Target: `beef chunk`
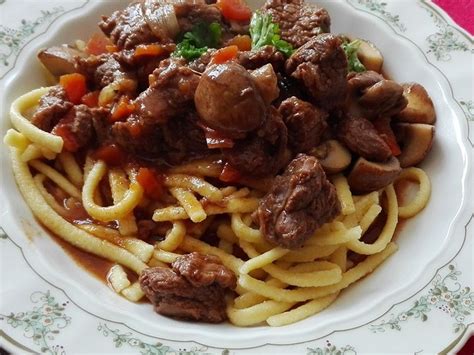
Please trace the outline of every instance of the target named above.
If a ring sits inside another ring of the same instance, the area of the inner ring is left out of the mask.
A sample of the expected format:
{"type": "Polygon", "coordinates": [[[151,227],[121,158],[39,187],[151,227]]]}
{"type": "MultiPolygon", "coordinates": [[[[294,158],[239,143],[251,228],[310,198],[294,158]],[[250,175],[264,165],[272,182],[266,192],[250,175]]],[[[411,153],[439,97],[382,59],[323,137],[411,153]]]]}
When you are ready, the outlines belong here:
{"type": "Polygon", "coordinates": [[[294,153],[295,152],[305,152],[319,144],[322,136],[327,127],[327,121],[328,113],[320,109],[305,101],[299,99],[293,96],[293,97],[287,99],[281,103],[279,110],[288,129],[288,142],[294,153]]]}
{"type": "Polygon", "coordinates": [[[51,133],[60,135],[63,139],[65,149],[71,152],[74,152],[87,145],[92,140],[94,132],[93,125],[93,115],[90,109],[85,105],[80,104],[73,107],[57,124],[53,129],[51,133]]]}
{"type": "Polygon", "coordinates": [[[208,153],[208,150],[205,137],[204,132],[197,124],[198,120],[197,114],[190,112],[186,115],[173,118],[168,121],[162,128],[163,140],[167,148],[165,155],[166,160],[171,164],[175,165],[198,156],[202,156],[208,153]]]}
{"type": "Polygon", "coordinates": [[[143,44],[155,42],[159,40],[154,34],[149,26],[146,22],[142,6],[142,2],[133,2],[124,9],[116,11],[109,17],[103,16],[99,26],[104,33],[106,35],[117,45],[119,49],[130,49],[140,44],[143,44]]]}
{"type": "MultiPolygon", "coordinates": [[[[192,106],[194,95],[200,77],[180,61],[172,60],[164,60],[153,74],[153,81],[149,88],[141,93],[134,102],[137,109],[126,121],[113,123],[112,130],[113,139],[126,150],[144,157],[152,158],[162,154],[163,152],[184,147],[193,148],[200,146],[202,136],[198,137],[197,127],[187,118],[192,106]]],[[[178,157],[183,155],[184,151],[180,151],[172,153],[179,153],[178,157]]]]}
{"type": "Polygon", "coordinates": [[[55,86],[49,90],[49,92],[40,99],[39,104],[31,120],[31,123],[43,130],[50,132],[51,130],[64,115],[70,110],[73,105],[72,103],[68,101],[65,90],[60,86],[55,86]]]}
{"type": "Polygon", "coordinates": [[[191,69],[185,66],[182,61],[168,59],[161,62],[160,66],[153,73],[153,81],[149,88],[140,94],[135,103],[138,108],[137,114],[143,119],[154,123],[159,122],[166,122],[169,118],[186,111],[192,104],[197,86],[199,82],[199,76],[194,73],[191,69]]]}
{"type": "Polygon", "coordinates": [[[315,36],[325,32],[330,32],[330,18],[327,11],[312,4],[304,3],[304,0],[267,0],[263,8],[267,12],[272,16],[273,21],[279,25],[281,30],[281,38],[289,42],[296,48],[302,46],[315,36]]]}
{"type": "Polygon", "coordinates": [[[284,65],[285,59],[284,55],[273,46],[271,45],[268,45],[255,49],[251,51],[242,51],[238,52],[237,56],[237,60],[241,65],[247,69],[252,70],[257,69],[268,63],[272,64],[273,67],[276,73],[277,72],[282,70],[284,65]]]}
{"type": "Polygon", "coordinates": [[[264,176],[273,174],[277,172],[284,166],[287,161],[287,150],[286,150],[288,135],[287,129],[278,111],[271,106],[266,120],[262,127],[255,132],[250,133],[245,139],[237,140],[233,148],[222,150],[225,160],[232,166],[244,175],[257,176],[264,176]]]}
{"type": "Polygon", "coordinates": [[[156,312],[164,315],[178,318],[204,322],[217,323],[224,321],[227,317],[225,312],[226,306],[224,298],[226,289],[234,288],[236,284],[236,277],[230,270],[223,265],[217,257],[198,253],[191,253],[177,258],[172,264],[172,269],[158,267],[145,269],[140,276],[140,284],[147,297],[153,303],[156,312]]]}
{"type": "Polygon", "coordinates": [[[114,123],[111,127],[110,132],[111,139],[125,150],[141,157],[146,158],[157,158],[164,149],[163,140],[163,134],[160,125],[148,121],[135,114],[131,114],[124,122],[119,121],[114,123]]]}
{"type": "Polygon", "coordinates": [[[283,174],[275,178],[271,190],[260,202],[257,212],[257,216],[261,231],[265,239],[271,243],[287,248],[294,249],[301,247],[306,240],[314,233],[316,229],[335,218],[340,213],[340,204],[337,197],[335,188],[327,179],[323,169],[316,157],[300,154],[290,163],[283,174]]]}
{"type": "Polygon", "coordinates": [[[331,34],[323,34],[313,38],[295,52],[286,62],[286,70],[288,74],[302,83],[312,98],[318,106],[328,110],[340,107],[344,103],[347,93],[347,61],[346,56],[341,46],[341,39],[331,34]]]}
{"type": "Polygon", "coordinates": [[[79,72],[83,73],[87,77],[90,84],[100,89],[114,82],[125,81],[131,82],[126,84],[129,88],[121,91],[133,93],[136,86],[136,77],[134,73],[126,68],[126,66],[121,63],[117,54],[108,54],[110,53],[97,56],[90,56],[86,58],[79,58],[77,64],[79,72]]]}
{"type": "Polygon", "coordinates": [[[233,272],[223,265],[218,257],[211,255],[202,254],[197,252],[194,252],[178,258],[172,263],[173,270],[185,278],[195,287],[210,286],[208,285],[217,284],[223,288],[235,288],[236,284],[236,278],[233,272]]]}
{"type": "Polygon", "coordinates": [[[380,161],[384,161],[392,156],[391,150],[384,140],[380,137],[372,123],[367,119],[360,117],[354,117],[350,116],[345,118],[337,127],[337,134],[339,139],[353,152],[369,160],[380,161]]]}
{"type": "Polygon", "coordinates": [[[221,12],[217,5],[199,4],[186,3],[184,2],[174,6],[179,26],[181,32],[187,32],[191,30],[194,25],[201,22],[205,23],[209,23],[216,22],[222,24],[222,17],[221,12]]]}

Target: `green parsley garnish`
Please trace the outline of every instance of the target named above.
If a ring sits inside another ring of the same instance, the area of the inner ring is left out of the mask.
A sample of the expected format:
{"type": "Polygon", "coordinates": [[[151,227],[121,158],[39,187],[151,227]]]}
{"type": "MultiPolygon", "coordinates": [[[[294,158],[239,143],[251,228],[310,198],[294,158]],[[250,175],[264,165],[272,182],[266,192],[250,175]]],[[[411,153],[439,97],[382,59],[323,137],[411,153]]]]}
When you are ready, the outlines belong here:
{"type": "Polygon", "coordinates": [[[257,10],[251,18],[250,27],[250,35],[252,39],[252,49],[259,48],[268,45],[272,45],[288,57],[292,54],[294,50],[291,44],[281,39],[280,34],[280,29],[278,24],[272,22],[271,14],[263,14],[257,10]]]}
{"type": "Polygon", "coordinates": [[[351,42],[347,41],[342,44],[342,47],[346,55],[348,62],[348,71],[351,72],[362,72],[366,71],[366,70],[365,66],[361,63],[357,55],[357,52],[361,43],[361,41],[359,40],[355,40],[351,42]]]}
{"type": "Polygon", "coordinates": [[[192,30],[185,33],[180,36],[181,40],[177,45],[173,55],[182,57],[188,60],[190,60],[198,58],[210,48],[216,48],[221,40],[222,29],[219,23],[215,22],[208,24],[202,22],[193,26],[192,30]]]}

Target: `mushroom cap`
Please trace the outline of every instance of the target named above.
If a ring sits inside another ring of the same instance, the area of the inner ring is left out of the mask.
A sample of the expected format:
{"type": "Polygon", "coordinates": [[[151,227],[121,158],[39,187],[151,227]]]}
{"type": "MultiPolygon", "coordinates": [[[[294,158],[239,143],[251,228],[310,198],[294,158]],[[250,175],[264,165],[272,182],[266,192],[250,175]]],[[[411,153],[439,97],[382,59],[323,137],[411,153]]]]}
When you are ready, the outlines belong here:
{"type": "Polygon", "coordinates": [[[403,94],[408,101],[407,107],[395,116],[400,122],[434,124],[436,119],[435,109],[432,100],[423,86],[417,83],[406,83],[402,85],[403,87],[403,94]]]}
{"type": "Polygon", "coordinates": [[[310,154],[318,158],[320,163],[327,174],[335,174],[340,172],[347,168],[351,162],[352,156],[349,150],[342,144],[336,140],[327,140],[318,146],[310,151],[310,154]]]}
{"type": "Polygon", "coordinates": [[[401,143],[402,149],[401,153],[398,157],[398,159],[402,168],[413,166],[419,164],[426,156],[431,149],[433,142],[435,130],[434,126],[428,124],[412,123],[414,124],[406,123],[398,123],[395,128],[397,136],[401,138],[401,143]]]}
{"type": "Polygon", "coordinates": [[[392,183],[401,172],[401,168],[398,159],[393,156],[385,162],[382,163],[369,161],[364,158],[360,157],[355,164],[348,177],[348,182],[352,191],[356,193],[366,193],[378,190],[392,183]]]}

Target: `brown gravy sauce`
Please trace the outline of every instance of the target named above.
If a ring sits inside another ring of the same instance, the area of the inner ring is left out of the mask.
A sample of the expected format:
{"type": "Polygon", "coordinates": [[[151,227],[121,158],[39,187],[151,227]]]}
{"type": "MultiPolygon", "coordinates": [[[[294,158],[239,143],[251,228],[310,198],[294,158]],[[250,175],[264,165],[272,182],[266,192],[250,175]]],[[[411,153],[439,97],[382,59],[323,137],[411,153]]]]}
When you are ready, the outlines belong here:
{"type": "Polygon", "coordinates": [[[81,267],[87,271],[102,282],[107,283],[107,274],[114,263],[92,254],[84,251],[70,244],[52,232],[48,228],[47,232],[48,231],[54,241],[81,267]]]}

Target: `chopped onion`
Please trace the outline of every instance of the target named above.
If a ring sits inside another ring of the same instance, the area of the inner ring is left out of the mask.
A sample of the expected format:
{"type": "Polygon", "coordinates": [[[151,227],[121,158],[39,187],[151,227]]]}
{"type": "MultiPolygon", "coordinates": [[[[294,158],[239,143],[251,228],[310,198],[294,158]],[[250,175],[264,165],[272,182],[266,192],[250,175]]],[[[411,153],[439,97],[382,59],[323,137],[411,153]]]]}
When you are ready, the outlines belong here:
{"type": "Polygon", "coordinates": [[[142,8],[145,20],[155,35],[161,39],[167,39],[165,38],[173,39],[178,34],[180,30],[174,7],[174,5],[154,0],[146,0],[142,4],[142,8]]]}

